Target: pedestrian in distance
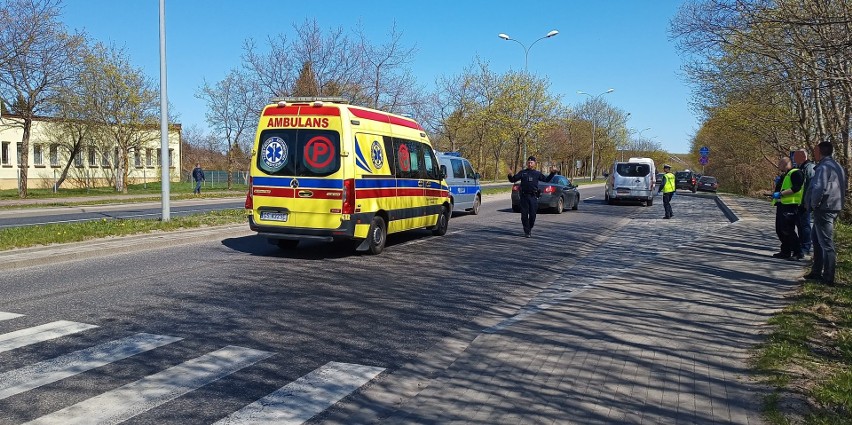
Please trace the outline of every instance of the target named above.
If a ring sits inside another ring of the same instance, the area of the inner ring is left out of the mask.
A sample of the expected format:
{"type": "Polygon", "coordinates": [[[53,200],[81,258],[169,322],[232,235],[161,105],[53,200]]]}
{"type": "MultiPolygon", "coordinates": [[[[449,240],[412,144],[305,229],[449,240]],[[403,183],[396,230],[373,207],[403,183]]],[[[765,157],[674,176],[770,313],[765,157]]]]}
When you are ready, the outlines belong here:
{"type": "Polygon", "coordinates": [[[204,172],[200,166],[200,163],[196,163],[195,167],[192,171],[192,177],[195,182],[194,195],[200,195],[201,191],[202,184],[205,180],[205,176],[204,172]]]}
{"type": "Polygon", "coordinates": [[[847,189],[847,174],[844,168],[833,159],[833,145],[829,142],[820,142],[815,153],[816,164],[814,177],[811,181],[806,202],[807,208],[813,213],[813,263],[810,273],[804,278],[820,280],[826,284],[835,285],[836,252],[833,238],[834,234],[834,228],[838,215],[844,206],[847,189]]]}
{"type": "Polygon", "coordinates": [[[664,172],[663,179],[663,183],[660,189],[659,193],[662,193],[664,212],[664,219],[670,219],[673,217],[673,213],[671,205],[671,200],[676,190],[675,177],[673,173],[671,173],[671,166],[665,163],[663,167],[664,172]]]}
{"type": "Polygon", "coordinates": [[[806,149],[798,149],[793,154],[794,165],[803,173],[804,181],[802,191],[802,202],[799,208],[799,215],[797,225],[797,231],[801,244],[801,252],[803,257],[808,256],[812,254],[811,216],[806,207],[806,201],[810,182],[814,175],[815,163],[809,159],[806,149]]]}
{"type": "Polygon", "coordinates": [[[783,176],[776,180],[776,185],[772,197],[772,203],[776,208],[776,216],[775,225],[776,233],[781,243],[780,252],[773,254],[773,257],[797,261],[803,259],[800,240],[796,230],[799,209],[802,199],[802,189],[804,182],[803,173],[798,169],[793,167],[791,159],[786,156],[779,160],[778,167],[783,176]]]}
{"type": "Polygon", "coordinates": [[[521,211],[521,220],[523,227],[525,237],[529,238],[535,223],[538,206],[539,191],[538,186],[539,181],[549,182],[553,179],[557,172],[555,167],[551,168],[550,174],[546,176],[536,169],[536,157],[530,156],[527,161],[527,167],[514,175],[510,173],[507,175],[509,182],[520,182],[519,189],[519,199],[521,211]]]}

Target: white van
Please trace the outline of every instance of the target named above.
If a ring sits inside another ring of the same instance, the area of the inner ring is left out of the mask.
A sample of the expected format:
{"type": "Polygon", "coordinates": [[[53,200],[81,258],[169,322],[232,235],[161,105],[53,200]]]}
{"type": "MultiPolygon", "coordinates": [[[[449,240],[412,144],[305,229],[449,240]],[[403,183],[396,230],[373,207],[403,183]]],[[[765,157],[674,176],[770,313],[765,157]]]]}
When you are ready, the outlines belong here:
{"type": "Polygon", "coordinates": [[[608,204],[613,204],[620,201],[628,201],[641,202],[647,206],[651,206],[656,192],[656,171],[654,161],[649,158],[638,158],[631,158],[626,162],[614,162],[611,174],[608,174],[605,189],[605,199],[608,204]]]}
{"type": "Polygon", "coordinates": [[[480,175],[474,169],[468,160],[463,157],[457,152],[436,152],[437,158],[450,190],[450,195],[453,211],[467,211],[474,215],[478,215],[481,205],[481,196],[480,175]]]}

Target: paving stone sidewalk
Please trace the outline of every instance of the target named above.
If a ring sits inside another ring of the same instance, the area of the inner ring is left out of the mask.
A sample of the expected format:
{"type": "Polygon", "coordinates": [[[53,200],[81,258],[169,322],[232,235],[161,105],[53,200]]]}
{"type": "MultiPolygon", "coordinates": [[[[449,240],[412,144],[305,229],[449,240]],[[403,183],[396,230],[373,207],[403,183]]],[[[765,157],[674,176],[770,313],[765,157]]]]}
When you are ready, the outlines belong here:
{"type": "Polygon", "coordinates": [[[749,376],[747,361],[751,348],[759,343],[769,317],[784,305],[784,295],[794,290],[804,264],[770,258],[778,244],[775,236],[773,211],[767,202],[743,198],[727,199],[717,215],[710,214],[712,198],[681,196],[676,199],[674,220],[662,220],[662,205],[640,210],[617,231],[619,243],[611,242],[578,262],[513,316],[481,332],[446,369],[437,373],[415,396],[401,402],[392,413],[376,421],[391,424],[762,424],[760,409],[763,390],[749,376]],[[623,248],[646,241],[628,254],[634,258],[610,260],[606,250],[623,248]],[[726,207],[740,219],[732,224],[725,217],[726,207]]]}

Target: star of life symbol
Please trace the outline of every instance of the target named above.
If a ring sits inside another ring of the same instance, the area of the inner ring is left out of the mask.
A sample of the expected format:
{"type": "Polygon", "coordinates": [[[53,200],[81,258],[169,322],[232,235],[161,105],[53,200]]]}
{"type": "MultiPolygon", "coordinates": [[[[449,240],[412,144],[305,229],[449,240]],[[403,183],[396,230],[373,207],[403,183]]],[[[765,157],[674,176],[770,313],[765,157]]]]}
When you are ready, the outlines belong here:
{"type": "Polygon", "coordinates": [[[280,137],[271,137],[263,142],[261,148],[264,164],[272,170],[270,171],[276,171],[284,166],[287,161],[288,152],[286,143],[280,137]]]}
{"type": "Polygon", "coordinates": [[[377,169],[381,169],[383,165],[383,150],[381,146],[378,141],[374,141],[371,146],[371,158],[373,166],[377,169]]]}

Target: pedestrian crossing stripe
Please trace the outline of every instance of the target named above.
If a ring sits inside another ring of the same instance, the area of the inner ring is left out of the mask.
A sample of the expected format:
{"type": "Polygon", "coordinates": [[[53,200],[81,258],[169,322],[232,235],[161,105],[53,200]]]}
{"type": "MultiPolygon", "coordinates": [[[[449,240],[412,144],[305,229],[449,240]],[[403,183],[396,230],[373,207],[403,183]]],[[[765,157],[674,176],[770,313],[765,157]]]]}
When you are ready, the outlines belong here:
{"type": "MultiPolygon", "coordinates": [[[[274,353],[234,346],[228,346],[64,408],[26,423],[36,425],[73,424],[118,424],[274,355],[274,353]]],[[[247,424],[261,425],[274,424],[279,425],[302,424],[332,406],[382,373],[384,368],[337,362],[330,362],[220,420],[216,424],[242,425],[247,424]]],[[[8,398],[179,341],[184,338],[143,333],[139,333],[124,338],[104,343],[0,374],[0,401],[8,398]]],[[[96,328],[96,325],[66,321],[57,321],[0,335],[0,353],[96,328]]],[[[0,312],[0,321],[24,316],[14,313],[0,312]]]]}
{"type": "Polygon", "coordinates": [[[97,368],[183,339],[175,337],[139,333],[135,335],[71,353],[25,367],[0,374],[0,400],[97,368]]]}
{"type": "Polygon", "coordinates": [[[37,343],[42,342],[99,327],[95,325],[66,321],[56,321],[49,323],[0,335],[0,353],[13,350],[18,348],[37,343]]]}
{"type": "Polygon", "coordinates": [[[219,421],[215,425],[292,425],[301,424],[330,407],[380,374],[385,368],[334,362],[330,362],[319,368],[219,421]]]}
{"type": "Polygon", "coordinates": [[[0,312],[0,321],[8,320],[24,316],[20,314],[19,314],[4,312],[0,312]]]}
{"type": "Polygon", "coordinates": [[[269,352],[233,346],[223,348],[149,376],[26,423],[32,425],[52,425],[117,424],[154,408],[273,355],[269,352]]]}

